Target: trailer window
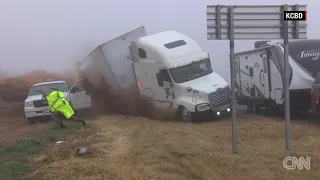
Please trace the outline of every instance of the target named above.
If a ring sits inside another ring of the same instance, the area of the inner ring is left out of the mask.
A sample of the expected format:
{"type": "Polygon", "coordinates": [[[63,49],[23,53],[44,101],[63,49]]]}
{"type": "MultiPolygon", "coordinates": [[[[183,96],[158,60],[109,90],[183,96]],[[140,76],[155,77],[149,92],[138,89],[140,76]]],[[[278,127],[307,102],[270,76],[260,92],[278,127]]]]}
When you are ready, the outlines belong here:
{"type": "Polygon", "coordinates": [[[190,64],[181,67],[170,69],[170,72],[172,76],[174,81],[177,83],[181,83],[195,79],[209,74],[213,72],[212,68],[211,67],[210,58],[203,60],[190,64]]]}
{"type": "Polygon", "coordinates": [[[183,40],[179,40],[177,41],[176,41],[165,44],[164,45],[166,48],[171,49],[182,46],[188,44],[183,40]]]}
{"type": "Polygon", "coordinates": [[[140,58],[147,58],[146,51],[143,49],[142,48],[138,48],[139,59],[140,58]]]}

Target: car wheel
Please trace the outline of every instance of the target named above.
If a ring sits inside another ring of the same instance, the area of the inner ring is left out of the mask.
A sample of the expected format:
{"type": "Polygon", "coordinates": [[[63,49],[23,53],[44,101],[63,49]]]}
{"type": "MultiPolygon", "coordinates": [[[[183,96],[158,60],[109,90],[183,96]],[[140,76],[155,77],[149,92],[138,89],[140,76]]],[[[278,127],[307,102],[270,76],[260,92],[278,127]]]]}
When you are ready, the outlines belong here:
{"type": "Polygon", "coordinates": [[[30,118],[25,118],[25,123],[28,124],[34,124],[35,122],[35,120],[30,118]]]}
{"type": "Polygon", "coordinates": [[[182,106],[180,113],[181,120],[186,123],[192,123],[193,121],[193,113],[188,110],[187,108],[183,107],[182,106]]]}

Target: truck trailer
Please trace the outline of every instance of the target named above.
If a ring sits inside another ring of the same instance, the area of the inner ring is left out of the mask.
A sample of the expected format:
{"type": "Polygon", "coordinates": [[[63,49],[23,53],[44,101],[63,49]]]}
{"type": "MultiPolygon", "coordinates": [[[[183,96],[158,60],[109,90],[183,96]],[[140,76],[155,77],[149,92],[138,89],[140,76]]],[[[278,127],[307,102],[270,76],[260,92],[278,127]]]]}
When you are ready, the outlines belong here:
{"type": "MultiPolygon", "coordinates": [[[[148,35],[144,26],[142,26],[119,37],[103,44],[94,49],[84,60],[78,63],[79,71],[83,78],[87,80],[90,85],[97,87],[106,84],[106,94],[111,94],[114,98],[105,103],[107,107],[111,103],[122,99],[123,94],[128,93],[137,93],[140,97],[148,100],[154,105],[159,103],[163,107],[173,109],[184,122],[191,122],[196,120],[195,114],[203,112],[211,112],[217,116],[224,114],[230,114],[231,109],[230,88],[227,82],[220,76],[212,70],[209,54],[203,51],[195,41],[188,37],[178,32],[170,30],[148,35]]],[[[138,106],[131,102],[120,104],[123,106],[138,106]]],[[[126,109],[133,109],[129,107],[126,109]]]]}
{"type": "MultiPolygon", "coordinates": [[[[255,49],[247,51],[236,53],[235,58],[236,85],[238,100],[238,104],[247,106],[247,110],[251,112],[254,111],[259,112],[260,108],[263,107],[273,110],[283,110],[285,101],[284,98],[284,90],[283,85],[285,76],[284,73],[284,47],[282,42],[262,42],[260,41],[255,43],[255,49]]],[[[315,40],[310,39],[306,40],[295,40],[289,41],[289,66],[288,70],[290,99],[290,108],[292,113],[307,112],[312,111],[318,111],[319,89],[316,79],[319,77],[318,72],[320,72],[320,40],[315,40]]]]}

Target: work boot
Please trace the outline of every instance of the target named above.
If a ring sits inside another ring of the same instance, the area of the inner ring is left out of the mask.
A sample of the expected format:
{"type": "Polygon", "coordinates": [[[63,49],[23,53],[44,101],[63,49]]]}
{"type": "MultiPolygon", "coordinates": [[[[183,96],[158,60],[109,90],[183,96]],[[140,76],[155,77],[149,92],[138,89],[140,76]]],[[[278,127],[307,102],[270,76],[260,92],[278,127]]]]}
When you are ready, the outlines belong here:
{"type": "Polygon", "coordinates": [[[61,122],[60,124],[60,128],[65,128],[66,126],[61,122]]]}
{"type": "Polygon", "coordinates": [[[86,124],[85,120],[81,120],[81,124],[85,126],[86,124]]]}

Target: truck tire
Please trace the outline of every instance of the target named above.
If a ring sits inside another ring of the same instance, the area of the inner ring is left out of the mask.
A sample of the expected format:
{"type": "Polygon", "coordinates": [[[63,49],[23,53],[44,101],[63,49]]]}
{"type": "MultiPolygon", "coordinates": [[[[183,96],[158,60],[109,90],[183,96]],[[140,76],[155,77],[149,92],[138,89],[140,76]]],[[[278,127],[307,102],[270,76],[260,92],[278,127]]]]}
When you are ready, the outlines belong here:
{"type": "Polygon", "coordinates": [[[128,104],[127,106],[127,110],[129,115],[136,116],[140,114],[136,111],[138,111],[137,108],[137,104],[128,104]]]}
{"type": "Polygon", "coordinates": [[[253,105],[251,100],[250,99],[247,103],[246,108],[247,113],[253,113],[253,105]]]}
{"type": "Polygon", "coordinates": [[[261,114],[261,106],[256,104],[254,106],[254,112],[257,114],[261,114]]]}
{"type": "Polygon", "coordinates": [[[181,120],[186,123],[192,123],[194,120],[194,113],[189,111],[188,109],[182,106],[178,108],[178,114],[181,120]]]}

